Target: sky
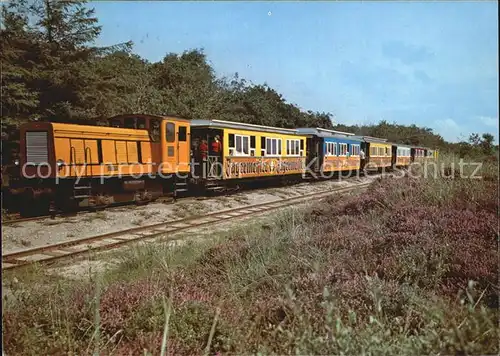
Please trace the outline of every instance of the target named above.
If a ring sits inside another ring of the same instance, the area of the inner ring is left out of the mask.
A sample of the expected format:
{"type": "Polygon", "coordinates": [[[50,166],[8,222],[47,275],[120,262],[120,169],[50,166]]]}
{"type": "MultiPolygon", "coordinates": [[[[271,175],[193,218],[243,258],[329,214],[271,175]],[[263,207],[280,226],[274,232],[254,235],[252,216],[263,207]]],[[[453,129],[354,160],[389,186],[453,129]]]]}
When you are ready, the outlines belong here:
{"type": "Polygon", "coordinates": [[[284,96],[287,101],[307,110],[331,112],[335,122],[349,125],[376,123],[383,119],[392,122],[429,127],[449,141],[454,142],[465,139],[473,132],[491,132],[498,139],[498,70],[498,5],[496,1],[398,2],[238,2],[234,1],[218,2],[110,2],[90,2],[103,28],[97,44],[109,45],[130,40],[134,41],[134,52],[151,61],[159,61],[168,53],[177,53],[202,47],[218,76],[229,76],[238,71],[240,77],[257,84],[266,83],[284,96]]]}

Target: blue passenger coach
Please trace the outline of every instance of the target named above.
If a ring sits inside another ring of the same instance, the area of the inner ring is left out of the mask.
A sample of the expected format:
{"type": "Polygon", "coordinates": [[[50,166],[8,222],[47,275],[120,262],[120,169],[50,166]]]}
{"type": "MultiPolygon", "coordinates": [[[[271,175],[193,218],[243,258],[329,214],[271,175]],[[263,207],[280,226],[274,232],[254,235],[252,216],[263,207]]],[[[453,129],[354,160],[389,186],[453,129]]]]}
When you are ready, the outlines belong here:
{"type": "Polygon", "coordinates": [[[306,165],[313,173],[328,172],[334,172],[357,171],[360,169],[360,160],[361,140],[355,137],[354,134],[343,132],[319,128],[298,128],[298,133],[307,136],[307,147],[309,148],[307,155],[306,165]]]}

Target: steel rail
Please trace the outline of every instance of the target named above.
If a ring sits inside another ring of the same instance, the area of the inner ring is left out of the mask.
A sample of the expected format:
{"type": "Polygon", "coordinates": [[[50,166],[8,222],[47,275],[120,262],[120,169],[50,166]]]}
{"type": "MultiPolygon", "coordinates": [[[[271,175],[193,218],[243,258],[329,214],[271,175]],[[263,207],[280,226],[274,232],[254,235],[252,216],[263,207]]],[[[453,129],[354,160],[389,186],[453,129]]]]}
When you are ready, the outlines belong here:
{"type": "Polygon", "coordinates": [[[241,218],[306,202],[312,199],[320,199],[334,194],[367,188],[372,182],[366,182],[348,187],[343,187],[321,192],[312,193],[271,202],[252,205],[195,216],[118,231],[90,237],[61,242],[50,245],[26,249],[2,255],[2,270],[8,270],[30,265],[37,263],[42,264],[49,264],[61,259],[96,251],[114,248],[128,243],[152,238],[171,233],[175,233],[185,230],[202,226],[215,224],[234,219],[241,218]]]}
{"type": "MultiPolygon", "coordinates": [[[[132,202],[125,202],[121,203],[116,203],[105,207],[101,206],[82,208],[73,212],[59,212],[52,215],[48,214],[34,216],[25,218],[21,217],[19,213],[12,213],[6,215],[16,218],[2,219],[2,225],[8,226],[26,222],[39,221],[47,219],[51,219],[58,217],[76,216],[89,213],[93,213],[96,211],[111,211],[128,207],[134,209],[137,205],[132,202]]],[[[207,195],[195,196],[186,195],[188,196],[177,197],[177,199],[184,202],[192,200],[205,199],[211,197],[207,195]]],[[[176,202],[171,196],[162,196],[154,201],[148,202],[148,204],[152,204],[164,202],[176,202]]],[[[254,191],[265,190],[280,187],[288,187],[285,185],[282,186],[248,189],[248,191],[254,191]]],[[[230,193],[225,192],[221,195],[229,196],[235,193],[230,193]]],[[[322,181],[307,182],[311,184],[319,183],[322,181]]],[[[349,180],[356,177],[350,177],[346,179],[349,180]]],[[[291,186],[297,185],[295,183],[291,186]]],[[[306,182],[304,181],[300,183],[306,182]]]]}

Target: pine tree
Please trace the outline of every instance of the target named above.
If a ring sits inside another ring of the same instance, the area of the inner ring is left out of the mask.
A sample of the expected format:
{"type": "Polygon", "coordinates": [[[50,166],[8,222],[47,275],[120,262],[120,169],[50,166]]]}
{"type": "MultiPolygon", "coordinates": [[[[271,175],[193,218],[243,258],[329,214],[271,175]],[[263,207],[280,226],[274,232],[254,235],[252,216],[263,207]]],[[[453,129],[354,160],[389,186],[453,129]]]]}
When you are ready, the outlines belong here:
{"type": "Polygon", "coordinates": [[[16,126],[37,116],[37,109],[39,105],[38,92],[31,85],[34,79],[33,70],[33,58],[35,49],[36,40],[32,33],[27,30],[28,24],[27,17],[14,11],[9,10],[8,5],[2,5],[2,18],[1,39],[2,43],[1,62],[1,104],[2,128],[12,125],[16,126]]]}

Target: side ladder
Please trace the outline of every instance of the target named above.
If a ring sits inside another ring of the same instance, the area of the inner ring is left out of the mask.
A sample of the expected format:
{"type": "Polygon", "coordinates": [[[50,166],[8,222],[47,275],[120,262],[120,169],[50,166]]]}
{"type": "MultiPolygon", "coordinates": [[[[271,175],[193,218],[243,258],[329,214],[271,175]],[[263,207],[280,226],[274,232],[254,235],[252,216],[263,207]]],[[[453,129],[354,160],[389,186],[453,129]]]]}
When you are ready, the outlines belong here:
{"type": "Polygon", "coordinates": [[[174,201],[176,200],[180,192],[181,193],[189,191],[188,186],[188,182],[187,178],[178,178],[176,174],[174,177],[173,188],[173,197],[174,201]]]}

